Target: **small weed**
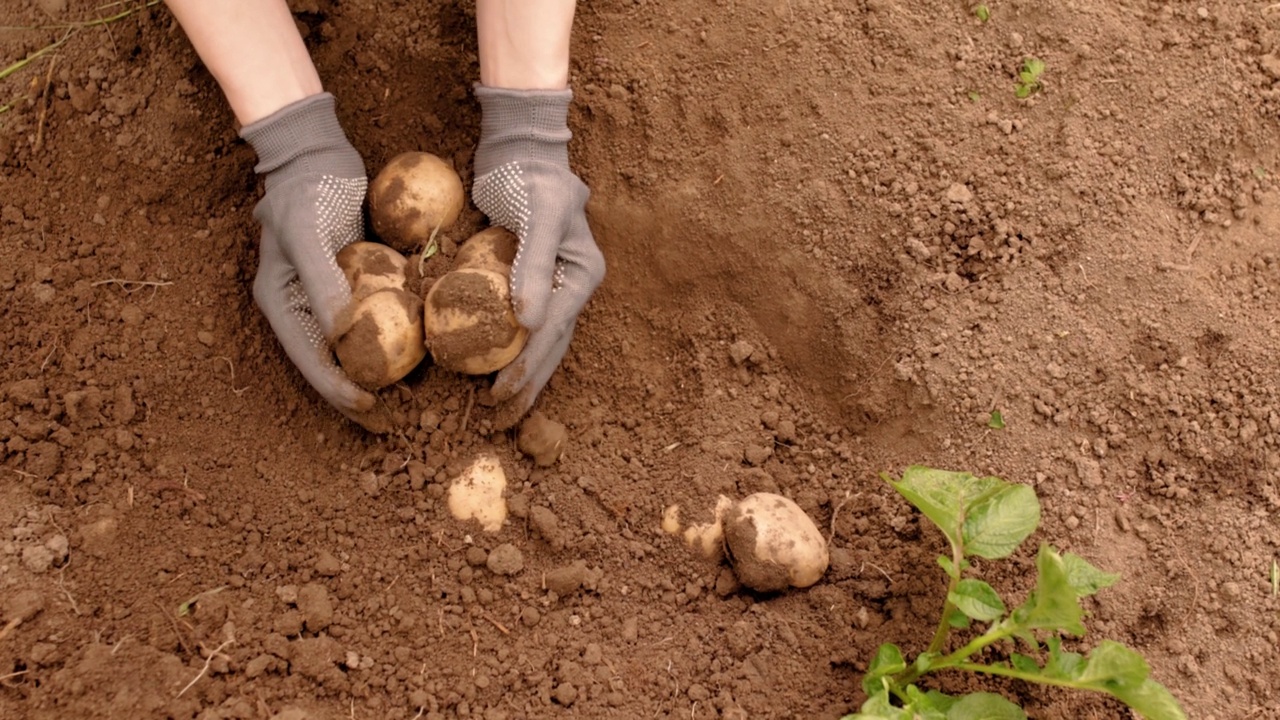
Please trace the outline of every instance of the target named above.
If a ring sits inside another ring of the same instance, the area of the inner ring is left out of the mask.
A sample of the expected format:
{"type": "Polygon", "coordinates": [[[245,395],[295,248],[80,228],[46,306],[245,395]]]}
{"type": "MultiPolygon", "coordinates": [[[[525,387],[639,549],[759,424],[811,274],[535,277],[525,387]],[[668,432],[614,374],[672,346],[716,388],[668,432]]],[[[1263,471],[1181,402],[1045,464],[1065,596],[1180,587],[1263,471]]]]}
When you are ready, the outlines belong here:
{"type": "Polygon", "coordinates": [[[979,102],[981,99],[981,95],[976,91],[968,91],[967,96],[971,102],[979,102]]]}
{"type": "Polygon", "coordinates": [[[914,682],[929,672],[953,670],[1001,676],[1028,682],[1107,693],[1149,720],[1185,720],[1186,715],[1167,688],[1149,677],[1151,668],[1139,653],[1117,642],[1102,639],[1087,656],[1064,649],[1062,635],[1084,636],[1084,612],[1080,600],[1116,583],[1120,576],[1100,571],[1081,557],[1041,544],[1036,560],[1037,580],[1027,599],[1011,611],[990,584],[965,574],[972,569],[968,558],[999,559],[1008,557],[1038,528],[1041,507],[1033,488],[995,478],[915,466],[908,468],[900,480],[882,477],[941,530],[951,545],[951,555],[936,558],[949,580],[940,620],[931,643],[925,651],[908,662],[896,644],[880,645],[861,683],[868,698],[859,711],[843,720],[1027,720],[1023,710],[999,694],[980,692],[958,697],[919,688],[914,682]],[[1016,646],[1020,640],[1029,654],[1007,651],[1008,660],[991,663],[974,662],[973,658],[997,643],[1016,646]],[[951,630],[968,627],[974,622],[990,624],[984,631],[953,652],[946,652],[951,630]]]}
{"type": "Polygon", "coordinates": [[[973,12],[980,22],[986,23],[990,18],[990,10],[988,6],[984,4],[980,4],[974,7],[973,12]]]}
{"type": "Polygon", "coordinates": [[[1022,68],[1019,73],[1015,91],[1016,97],[1024,99],[1037,92],[1042,88],[1041,77],[1046,68],[1045,62],[1037,58],[1029,58],[1024,61],[1022,68]]]}
{"type": "Polygon", "coordinates": [[[1005,423],[1002,414],[999,410],[992,410],[990,414],[990,418],[987,424],[990,429],[1005,429],[1005,423]]]}

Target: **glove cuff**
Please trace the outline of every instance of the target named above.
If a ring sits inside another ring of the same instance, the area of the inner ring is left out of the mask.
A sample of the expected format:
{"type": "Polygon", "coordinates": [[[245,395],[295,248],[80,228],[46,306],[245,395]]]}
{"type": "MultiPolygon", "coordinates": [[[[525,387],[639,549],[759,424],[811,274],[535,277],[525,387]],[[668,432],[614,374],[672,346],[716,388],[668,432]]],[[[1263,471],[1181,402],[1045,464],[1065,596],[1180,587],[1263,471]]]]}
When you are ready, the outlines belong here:
{"type": "Polygon", "coordinates": [[[265,176],[267,188],[296,176],[315,173],[345,178],[365,177],[366,172],[363,161],[350,143],[336,116],[334,95],[322,92],[290,104],[262,119],[243,127],[240,134],[254,149],[260,159],[254,171],[265,176]]]}
{"type": "Polygon", "coordinates": [[[491,87],[475,84],[475,94],[482,110],[480,139],[475,156],[475,175],[480,176],[503,164],[522,161],[547,163],[569,169],[567,146],[572,134],[567,125],[568,109],[574,93],[570,90],[517,90],[491,87]]]}

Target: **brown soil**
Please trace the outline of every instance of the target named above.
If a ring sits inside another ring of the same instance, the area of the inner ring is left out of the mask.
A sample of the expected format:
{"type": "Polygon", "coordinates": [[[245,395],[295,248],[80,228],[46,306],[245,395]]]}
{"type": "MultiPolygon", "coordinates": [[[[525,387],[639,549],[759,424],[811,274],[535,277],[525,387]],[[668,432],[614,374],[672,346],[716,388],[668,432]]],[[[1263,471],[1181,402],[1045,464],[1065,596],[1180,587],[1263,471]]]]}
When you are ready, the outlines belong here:
{"type": "MultiPolygon", "coordinates": [[[[1012,562],[981,564],[1002,594],[1022,596],[1036,542],[1051,541],[1125,577],[1091,603],[1090,634],[1078,647],[1111,637],[1139,649],[1195,718],[1276,718],[1280,604],[1268,575],[1280,551],[1279,293],[1280,13],[1268,0],[1206,0],[1196,3],[992,0],[986,24],[962,1],[604,0],[581,4],[574,45],[573,163],[593,190],[590,216],[610,274],[582,317],[572,349],[538,406],[570,431],[563,458],[543,469],[516,452],[514,433],[495,433],[477,396],[487,381],[423,368],[382,393],[402,430],[379,440],[332,412],[291,367],[249,296],[256,260],[254,160],[215,85],[162,5],[78,33],[0,84],[0,285],[0,469],[0,613],[0,716],[7,718],[271,718],[482,717],[837,717],[860,704],[859,674],[878,642],[924,647],[941,603],[940,538],[876,477],[917,462],[1033,483],[1045,504],[1042,528],[1012,562]],[[815,587],[765,597],[745,592],[658,527],[667,504],[708,516],[717,493],[740,497],[761,489],[789,495],[832,535],[832,568],[815,587]],[[445,484],[482,450],[498,453],[507,472],[512,516],[494,535],[453,520],[444,503],[445,484]],[[1046,61],[1041,91],[1019,101],[1014,77],[1026,56],[1046,61]]],[[[474,22],[467,3],[298,0],[297,17],[345,125],[372,172],[406,149],[449,158],[468,182],[478,123],[474,22]]],[[[1108,699],[1002,681],[981,684],[1022,702],[1034,718],[1126,718],[1108,699]]],[[[98,17],[97,2],[8,0],[0,26],[30,26],[98,17]]],[[[28,56],[65,30],[0,30],[0,65],[28,56]]],[[[445,247],[483,226],[469,205],[445,247]]],[[[930,686],[958,693],[979,684],[944,675],[930,686]]]]}

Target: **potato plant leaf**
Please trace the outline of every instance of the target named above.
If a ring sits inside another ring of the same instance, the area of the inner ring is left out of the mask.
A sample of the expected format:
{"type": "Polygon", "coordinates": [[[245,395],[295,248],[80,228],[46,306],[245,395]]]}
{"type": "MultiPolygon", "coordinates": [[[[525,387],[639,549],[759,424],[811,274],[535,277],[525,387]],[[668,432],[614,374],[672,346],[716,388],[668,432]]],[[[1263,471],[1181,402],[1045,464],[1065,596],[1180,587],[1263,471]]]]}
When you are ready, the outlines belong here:
{"type": "Polygon", "coordinates": [[[1077,653],[1061,650],[1061,640],[1055,636],[1051,636],[1046,640],[1046,644],[1049,649],[1049,656],[1042,673],[1048,678],[1073,680],[1079,676],[1084,665],[1084,657],[1077,653]]]}
{"type": "Polygon", "coordinates": [[[911,466],[905,471],[901,480],[896,481],[885,475],[886,480],[913,505],[938,526],[954,547],[962,547],[962,533],[966,515],[972,507],[979,504],[1009,485],[997,477],[977,477],[969,473],[939,470],[922,466],[911,466]]]}
{"type": "Polygon", "coordinates": [[[1041,674],[1041,669],[1035,659],[1020,653],[1014,652],[1010,654],[1010,660],[1012,667],[1022,672],[1041,674]]]}
{"type": "Polygon", "coordinates": [[[946,695],[935,690],[922,691],[914,685],[909,685],[906,690],[910,707],[920,714],[935,713],[941,718],[945,718],[947,712],[957,703],[958,698],[946,695]]]}
{"type": "Polygon", "coordinates": [[[986,582],[970,578],[966,578],[959,581],[955,590],[949,594],[948,600],[967,616],[975,620],[986,622],[997,620],[1005,614],[1006,608],[1002,600],[993,588],[986,582]]]}
{"type": "Polygon", "coordinates": [[[1040,630],[1063,631],[1079,636],[1084,634],[1085,629],[1082,623],[1083,611],[1079,603],[1078,598],[1069,581],[1065,564],[1061,556],[1047,545],[1042,545],[1037,558],[1037,580],[1035,588],[1025,602],[1012,613],[1011,620],[1018,630],[1040,630]]]}
{"type": "Polygon", "coordinates": [[[950,708],[946,715],[947,720],[1027,720],[1027,716],[1023,710],[1002,696],[992,693],[973,693],[963,697],[950,708]]]}
{"type": "Polygon", "coordinates": [[[906,669],[907,665],[899,648],[891,643],[887,643],[880,645],[862,680],[863,691],[870,697],[886,693],[882,678],[901,672],[906,669]]]}
{"type": "Polygon", "coordinates": [[[1107,573],[1095,567],[1083,558],[1068,551],[1061,556],[1067,573],[1068,581],[1075,593],[1080,597],[1085,597],[1093,595],[1099,590],[1112,586],[1121,578],[1118,574],[1107,573]]]}
{"type": "Polygon", "coordinates": [[[1005,483],[996,479],[1004,485],[995,492],[980,499],[967,509],[962,534],[964,553],[990,559],[997,559],[1009,556],[1038,526],[1040,519],[1040,504],[1033,489],[1025,485],[1005,483]]]}
{"type": "Polygon", "coordinates": [[[1136,687],[1128,687],[1121,689],[1113,689],[1108,692],[1149,720],[1186,720],[1187,716],[1176,699],[1165,686],[1149,678],[1136,687]]]}

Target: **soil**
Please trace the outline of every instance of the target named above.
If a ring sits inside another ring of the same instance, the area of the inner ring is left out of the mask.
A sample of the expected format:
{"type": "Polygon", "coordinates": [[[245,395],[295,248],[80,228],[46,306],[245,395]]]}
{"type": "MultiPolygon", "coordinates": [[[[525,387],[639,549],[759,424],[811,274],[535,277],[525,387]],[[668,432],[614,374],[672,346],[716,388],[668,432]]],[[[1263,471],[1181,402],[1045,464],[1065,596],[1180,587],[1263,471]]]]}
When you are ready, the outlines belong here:
{"type": "MultiPolygon", "coordinates": [[[[19,718],[839,717],[862,703],[859,679],[878,643],[894,640],[913,653],[927,645],[942,601],[941,538],[877,476],[920,463],[1031,483],[1043,501],[1043,525],[1013,560],[978,567],[1006,597],[1021,598],[1040,541],[1080,554],[1124,579],[1089,602],[1089,635],[1069,645],[1081,651],[1108,637],[1140,650],[1194,718],[1277,718],[1280,605],[1272,580],[1280,545],[1280,291],[1280,124],[1280,11],[1268,0],[991,2],[985,23],[965,1],[608,0],[580,4],[574,39],[571,161],[591,188],[590,222],[610,267],[538,409],[568,429],[562,457],[542,468],[516,450],[516,432],[493,432],[480,379],[425,366],[381,393],[400,429],[386,438],[368,434],[326,406],[291,366],[250,297],[257,250],[255,162],[217,88],[164,7],[104,6],[82,0],[7,0],[0,15],[0,64],[17,61],[65,36],[65,43],[0,81],[0,334],[0,550],[0,717],[19,718]],[[740,498],[759,490],[791,496],[830,536],[831,568],[816,586],[769,595],[747,592],[660,527],[665,507],[679,503],[690,520],[710,517],[718,493],[740,498]],[[492,534],[447,512],[446,485],[482,452],[497,454],[507,475],[508,522],[492,534]],[[1018,71],[1030,56],[1046,63],[1028,98],[1017,98],[1018,71]],[[106,24],[13,30],[91,19],[127,8],[137,12],[106,24]]],[[[296,16],[345,126],[372,173],[404,150],[429,150],[453,162],[469,188],[478,121],[474,11],[468,3],[298,0],[296,16]]],[[[1033,718],[1129,718],[1120,704],[1099,696],[944,674],[928,684],[947,693],[989,688],[1021,702],[1033,718]]],[[[485,221],[470,203],[442,244],[448,255],[485,221]]]]}

